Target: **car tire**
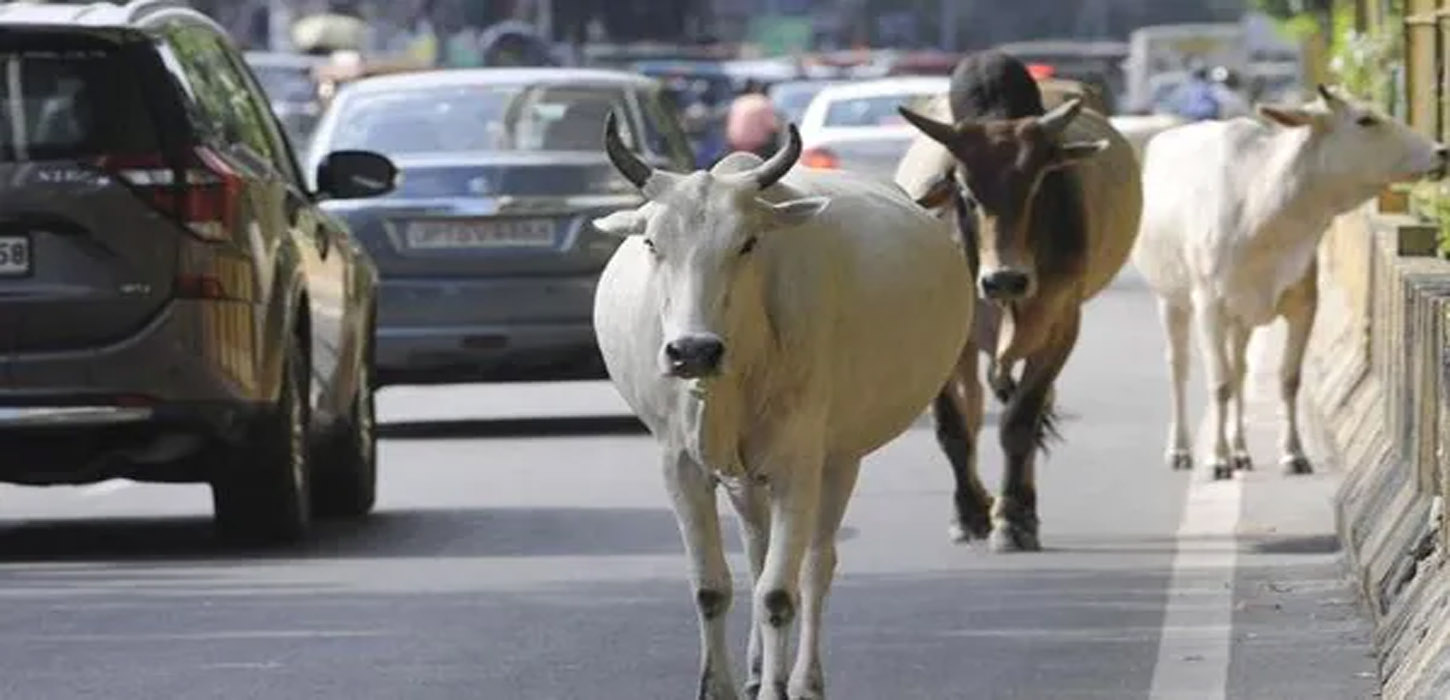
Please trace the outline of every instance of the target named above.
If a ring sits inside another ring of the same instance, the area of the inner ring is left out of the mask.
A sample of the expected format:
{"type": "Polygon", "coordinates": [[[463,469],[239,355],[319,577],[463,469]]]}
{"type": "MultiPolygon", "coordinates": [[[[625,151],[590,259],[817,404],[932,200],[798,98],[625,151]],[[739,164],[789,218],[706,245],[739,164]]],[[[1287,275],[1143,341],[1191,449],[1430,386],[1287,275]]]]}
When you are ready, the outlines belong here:
{"type": "Polygon", "coordinates": [[[377,463],[372,328],[370,323],[365,332],[362,366],[348,417],[331,439],[316,472],[312,497],[313,512],[319,517],[338,518],[357,518],[365,516],[373,509],[376,499],[377,463]]]}
{"type": "Polygon", "coordinates": [[[309,372],[307,359],[297,340],[285,353],[279,402],[256,421],[245,444],[233,451],[222,472],[213,480],[212,489],[216,525],[220,535],[230,541],[251,544],[284,544],[294,542],[305,536],[311,524],[310,416],[309,372]]]}

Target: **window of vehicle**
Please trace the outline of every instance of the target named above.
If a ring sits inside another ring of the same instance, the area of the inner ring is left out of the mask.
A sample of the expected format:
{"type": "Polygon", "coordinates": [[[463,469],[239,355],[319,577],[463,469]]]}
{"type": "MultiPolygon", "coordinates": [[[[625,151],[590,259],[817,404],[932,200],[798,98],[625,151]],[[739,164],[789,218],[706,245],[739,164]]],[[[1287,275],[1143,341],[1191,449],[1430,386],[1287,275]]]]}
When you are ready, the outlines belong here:
{"type": "Polygon", "coordinates": [[[281,102],[309,102],[317,99],[317,86],[308,70],[299,67],[256,65],[252,65],[251,69],[269,99],[281,102]]]}
{"type": "Polygon", "coordinates": [[[897,110],[901,106],[910,104],[915,95],[899,94],[864,98],[851,98],[832,101],[828,106],[824,120],[824,127],[866,127],[896,125],[906,123],[897,110]]]}
{"type": "Polygon", "coordinates": [[[168,62],[176,65],[198,109],[193,116],[198,129],[211,138],[218,139],[227,146],[244,146],[263,159],[274,160],[276,155],[268,139],[262,116],[252,103],[246,79],[230,62],[225,48],[215,35],[204,29],[182,27],[167,32],[167,47],[174,54],[168,62]]]}
{"type": "Polygon", "coordinates": [[[13,161],[72,159],[108,153],[144,153],[158,151],[158,137],[145,104],[140,85],[124,70],[124,62],[107,50],[74,47],[39,50],[0,50],[0,160],[13,161]]]}
{"type": "Polygon", "coordinates": [[[678,112],[663,95],[655,93],[645,93],[640,95],[646,123],[645,134],[652,152],[670,157],[684,163],[693,163],[693,157],[688,141],[683,133],[678,112]]]}
{"type": "MultiPolygon", "coordinates": [[[[326,150],[363,149],[386,154],[471,151],[597,151],[603,149],[603,127],[608,112],[616,111],[626,144],[633,146],[637,141],[623,88],[569,85],[529,86],[478,86],[474,85],[406,89],[352,96],[341,106],[326,150]]],[[[665,138],[659,134],[650,134],[646,140],[665,138]]]]}

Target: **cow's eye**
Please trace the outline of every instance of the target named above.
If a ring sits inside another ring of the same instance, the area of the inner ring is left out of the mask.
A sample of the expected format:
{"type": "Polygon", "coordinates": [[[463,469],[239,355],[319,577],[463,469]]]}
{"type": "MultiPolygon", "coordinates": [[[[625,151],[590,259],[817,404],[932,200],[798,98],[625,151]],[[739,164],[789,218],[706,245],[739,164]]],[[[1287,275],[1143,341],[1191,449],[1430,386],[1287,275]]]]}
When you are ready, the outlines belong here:
{"type": "Polygon", "coordinates": [[[749,237],[741,247],[739,252],[742,256],[747,255],[754,250],[758,241],[757,237],[749,237]]]}
{"type": "Polygon", "coordinates": [[[1379,124],[1379,120],[1372,116],[1366,115],[1358,118],[1357,121],[1358,126],[1367,128],[1375,126],[1379,124]]]}
{"type": "Polygon", "coordinates": [[[644,240],[644,244],[648,251],[653,255],[657,257],[659,256],[659,253],[654,242],[650,239],[646,238],[644,240]]]}

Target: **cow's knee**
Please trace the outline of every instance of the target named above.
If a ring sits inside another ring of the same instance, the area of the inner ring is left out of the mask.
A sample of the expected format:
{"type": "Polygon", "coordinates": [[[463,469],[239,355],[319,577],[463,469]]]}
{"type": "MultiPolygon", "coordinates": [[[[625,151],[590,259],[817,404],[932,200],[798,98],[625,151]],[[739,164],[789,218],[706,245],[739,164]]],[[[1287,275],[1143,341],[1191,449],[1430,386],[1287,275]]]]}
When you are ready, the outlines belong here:
{"type": "Polygon", "coordinates": [[[768,624],[773,627],[779,628],[788,626],[794,621],[796,605],[794,598],[789,591],[782,589],[774,589],[766,592],[762,598],[762,604],[765,611],[768,624]]]}
{"type": "Polygon", "coordinates": [[[1281,396],[1287,399],[1296,396],[1300,388],[1301,377],[1299,373],[1296,371],[1283,375],[1280,382],[1281,396]]]}
{"type": "Polygon", "coordinates": [[[701,588],[696,591],[696,601],[697,607],[702,617],[707,620],[713,620],[725,614],[729,610],[731,599],[730,591],[713,588],[701,588]]]}
{"type": "Polygon", "coordinates": [[[1226,403],[1232,399],[1233,391],[1231,384],[1228,382],[1221,382],[1214,385],[1212,393],[1216,401],[1220,403],[1226,403]]]}

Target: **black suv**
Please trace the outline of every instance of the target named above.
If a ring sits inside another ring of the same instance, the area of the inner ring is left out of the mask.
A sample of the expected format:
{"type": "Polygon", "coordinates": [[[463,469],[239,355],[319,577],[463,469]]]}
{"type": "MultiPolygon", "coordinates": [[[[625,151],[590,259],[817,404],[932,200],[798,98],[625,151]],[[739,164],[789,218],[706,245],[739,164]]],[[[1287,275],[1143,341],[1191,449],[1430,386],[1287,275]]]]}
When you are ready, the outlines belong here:
{"type": "Polygon", "coordinates": [[[0,5],[0,296],[0,481],[27,484],[80,484],[117,477],[158,482],[208,482],[213,490],[217,525],[223,534],[250,541],[288,541],[304,535],[313,516],[360,516],[372,509],[375,489],[371,347],[376,271],[342,224],[317,208],[318,200],[372,196],[392,190],[396,170],[385,157],[361,151],[332,153],[319,167],[316,192],[307,191],[291,148],[257,82],[222,28],[203,15],[173,0],[145,0],[128,5],[0,5]]]}

